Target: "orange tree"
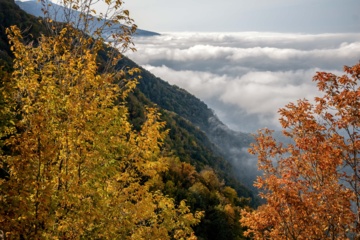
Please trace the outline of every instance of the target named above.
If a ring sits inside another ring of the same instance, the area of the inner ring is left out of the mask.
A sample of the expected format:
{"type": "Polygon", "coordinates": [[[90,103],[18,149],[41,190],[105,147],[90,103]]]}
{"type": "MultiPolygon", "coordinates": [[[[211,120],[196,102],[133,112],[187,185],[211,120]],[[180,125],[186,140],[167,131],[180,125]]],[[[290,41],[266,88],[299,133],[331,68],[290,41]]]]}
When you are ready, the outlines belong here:
{"type": "Polygon", "coordinates": [[[360,229],[359,221],[360,213],[360,161],[359,157],[360,145],[360,88],[359,84],[360,74],[360,63],[350,67],[344,67],[345,75],[337,76],[331,73],[319,72],[313,78],[323,96],[315,98],[314,105],[306,100],[299,100],[297,104],[291,103],[278,111],[281,115],[280,122],[284,129],[283,134],[291,139],[289,144],[277,143],[268,129],[260,131],[250,152],[258,155],[259,169],[263,171],[263,176],[258,178],[255,186],[261,190],[261,196],[267,202],[254,211],[242,211],[242,224],[248,228],[247,234],[257,239],[346,239],[359,237],[360,229]]]}

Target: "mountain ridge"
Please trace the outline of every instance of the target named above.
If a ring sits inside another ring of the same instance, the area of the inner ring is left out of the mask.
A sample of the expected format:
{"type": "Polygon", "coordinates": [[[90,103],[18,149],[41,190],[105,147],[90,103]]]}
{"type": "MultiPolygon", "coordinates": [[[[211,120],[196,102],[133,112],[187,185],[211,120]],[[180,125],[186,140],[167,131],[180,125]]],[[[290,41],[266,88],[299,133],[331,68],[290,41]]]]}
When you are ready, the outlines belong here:
{"type": "MultiPolygon", "coordinates": [[[[36,17],[43,17],[44,15],[41,4],[35,0],[30,0],[28,1],[15,1],[16,4],[23,10],[29,14],[30,14],[36,17]]],[[[137,29],[134,34],[134,36],[144,37],[147,36],[154,36],[159,35],[161,34],[155,32],[141,29],[137,29]]],[[[52,4],[52,9],[56,9],[56,14],[62,13],[63,11],[62,12],[63,7],[57,4],[53,3],[52,4]]],[[[70,14],[76,16],[80,14],[79,13],[78,11],[72,10],[70,14]]],[[[99,24],[103,24],[103,20],[99,20],[101,21],[93,21],[95,22],[99,22],[99,24]]],[[[111,28],[118,27],[120,27],[116,24],[111,28]]],[[[57,18],[62,19],[63,17],[64,16],[60,16],[57,18]]]]}

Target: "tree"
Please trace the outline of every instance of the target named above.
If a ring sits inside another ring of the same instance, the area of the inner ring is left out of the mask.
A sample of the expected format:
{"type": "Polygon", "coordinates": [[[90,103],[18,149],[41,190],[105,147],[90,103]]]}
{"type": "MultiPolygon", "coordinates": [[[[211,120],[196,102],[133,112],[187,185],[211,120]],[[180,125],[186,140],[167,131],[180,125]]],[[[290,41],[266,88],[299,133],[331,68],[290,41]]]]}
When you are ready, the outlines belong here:
{"type": "Polygon", "coordinates": [[[50,38],[42,35],[36,46],[24,44],[19,29],[13,26],[8,32],[15,58],[14,71],[2,92],[1,114],[8,117],[1,130],[2,139],[8,151],[1,153],[1,168],[6,168],[9,173],[8,179],[0,181],[0,228],[9,238],[38,239],[60,238],[67,239],[89,238],[130,239],[150,238],[155,239],[185,238],[196,239],[190,226],[199,222],[202,213],[191,214],[183,200],[177,207],[173,200],[163,195],[156,187],[160,180],[159,174],[167,169],[167,155],[162,148],[162,142],[167,132],[161,131],[165,124],[159,121],[159,117],[154,109],[148,109],[147,118],[140,131],[135,132],[129,123],[127,110],[124,104],[124,100],[128,93],[136,84],[135,74],[138,69],[126,69],[117,72],[97,74],[97,51],[102,48],[100,43],[95,48],[92,39],[85,36],[69,26],[50,38]],[[75,38],[78,44],[73,44],[75,38]]]}
{"type": "Polygon", "coordinates": [[[280,122],[284,129],[283,134],[292,140],[290,144],[277,143],[269,130],[260,131],[250,153],[258,154],[259,169],[263,171],[263,176],[258,178],[255,186],[262,190],[261,195],[267,202],[254,211],[243,211],[241,223],[248,228],[247,234],[257,239],[344,239],[360,237],[360,161],[359,157],[360,147],[360,117],[359,113],[360,99],[360,63],[350,67],[344,67],[345,75],[337,76],[331,73],[319,72],[315,75],[314,80],[323,96],[315,98],[314,105],[306,100],[300,100],[295,104],[291,103],[279,111],[281,115],[280,122]]]}

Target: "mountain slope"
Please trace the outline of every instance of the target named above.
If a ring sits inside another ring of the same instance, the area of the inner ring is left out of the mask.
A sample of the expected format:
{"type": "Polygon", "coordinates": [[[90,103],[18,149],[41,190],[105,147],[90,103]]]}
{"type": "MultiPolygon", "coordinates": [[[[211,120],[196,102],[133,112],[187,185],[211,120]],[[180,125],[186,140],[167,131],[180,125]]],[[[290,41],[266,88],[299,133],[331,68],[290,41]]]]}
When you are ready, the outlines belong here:
{"type": "MultiPolygon", "coordinates": [[[[175,86],[170,85],[164,81],[156,77],[142,68],[141,79],[130,105],[134,106],[138,106],[137,112],[140,113],[145,105],[149,105],[154,103],[158,105],[167,121],[168,126],[171,130],[170,135],[174,141],[178,138],[186,139],[186,141],[178,141],[178,148],[182,150],[177,153],[185,161],[191,162],[199,170],[208,164],[215,169],[228,171],[232,168],[227,161],[220,157],[220,150],[210,141],[205,133],[211,131],[215,132],[219,129],[226,127],[216,119],[213,113],[205,104],[195,97],[187,92],[175,86]],[[196,144],[186,138],[190,137],[196,140],[196,144]],[[213,128],[213,124],[219,124],[220,128],[213,128]],[[209,118],[215,119],[217,121],[208,121],[209,118]],[[201,155],[206,152],[205,156],[201,155]],[[177,131],[174,125],[178,128],[177,131]]],[[[35,40],[41,33],[47,30],[39,23],[38,18],[24,12],[11,0],[0,0],[0,20],[1,26],[0,39],[1,53],[0,60],[6,65],[10,65],[12,56],[5,32],[5,29],[11,25],[18,25],[26,34],[25,41],[29,41],[31,37],[35,40]]],[[[125,66],[134,67],[140,67],[125,56],[118,65],[119,70],[125,66]]],[[[131,115],[134,125],[136,125],[136,121],[141,122],[139,115],[133,114],[131,115]]],[[[252,196],[248,192],[242,196],[252,196]]],[[[174,146],[177,144],[171,143],[170,145],[174,146]]]]}
{"type": "MultiPolygon", "coordinates": [[[[258,174],[257,169],[256,160],[248,154],[246,150],[254,139],[248,134],[234,131],[230,129],[218,119],[212,110],[208,108],[206,104],[184,90],[169,84],[163,80],[155,76],[143,68],[141,75],[142,79],[138,87],[143,94],[151,101],[155,103],[162,108],[175,113],[186,119],[205,133],[207,137],[213,145],[212,150],[216,152],[228,161],[234,168],[234,172],[239,180],[250,189],[256,190],[253,186],[253,182],[258,174]]],[[[23,2],[19,1],[15,1],[22,9],[36,16],[43,16],[41,9],[41,5],[35,1],[29,1],[23,2]]],[[[138,29],[135,36],[148,36],[157,35],[157,33],[138,29]]],[[[135,67],[140,67],[130,60],[125,58],[124,65],[135,67]]],[[[63,9],[61,6],[54,4],[55,8],[63,9]]],[[[78,14],[75,10],[74,15],[78,14]]]]}
{"type": "MultiPolygon", "coordinates": [[[[141,79],[138,88],[147,98],[162,108],[175,113],[185,119],[196,127],[205,134],[211,145],[207,146],[230,163],[232,167],[231,174],[234,174],[239,181],[247,187],[254,190],[253,183],[259,173],[257,170],[257,162],[255,158],[247,153],[247,149],[254,140],[252,136],[247,133],[237,132],[230,129],[223,123],[218,118],[212,110],[202,101],[186,91],[176,86],[171,85],[163,80],[155,76],[145,69],[141,69],[141,79]]],[[[138,67],[136,63],[127,58],[122,59],[124,65],[138,67]]]]}
{"type": "MultiPolygon", "coordinates": [[[[232,196],[231,191],[229,195],[227,186],[234,187],[239,197],[254,198],[253,193],[236,179],[230,160],[226,160],[222,157],[226,149],[219,149],[220,144],[210,140],[211,134],[218,137],[220,143],[231,136],[235,137],[232,141],[245,147],[251,139],[245,133],[238,136],[219,121],[210,109],[198,99],[180,88],[172,86],[143,69],[141,74],[142,78],[137,88],[128,98],[129,117],[135,129],[139,127],[144,120],[145,107],[157,105],[162,116],[162,120],[166,121],[166,127],[170,131],[165,145],[182,163],[175,163],[170,166],[169,173],[164,176],[164,192],[178,201],[185,198],[193,210],[205,210],[204,220],[196,227],[196,234],[203,239],[234,239],[241,234],[241,229],[238,225],[236,220],[229,221],[223,210],[219,209],[222,203],[219,199],[226,195],[232,196]],[[205,195],[197,192],[194,186],[202,186],[208,191],[205,195]],[[189,176],[186,171],[194,172],[189,176]],[[209,174],[213,171],[216,175],[209,174]],[[215,182],[214,186],[210,182],[215,182]],[[244,138],[238,137],[243,135],[244,138]],[[211,179],[219,179],[214,181],[211,179]]],[[[1,28],[0,51],[4,53],[4,57],[0,56],[0,67],[5,64],[10,68],[12,56],[4,30],[11,25],[17,24],[22,30],[29,29],[25,41],[34,41],[44,30],[37,18],[23,12],[12,0],[0,0],[0,18],[1,28]]],[[[126,66],[133,67],[140,67],[125,56],[117,67],[122,68],[126,66]]],[[[244,199],[234,201],[235,206],[243,206],[248,203],[244,199]]]]}
{"type": "MultiPolygon", "coordinates": [[[[232,165],[222,157],[221,151],[219,149],[215,144],[211,142],[206,134],[188,120],[172,111],[160,108],[162,118],[166,123],[166,128],[169,129],[169,135],[166,143],[176,156],[178,156],[181,161],[189,163],[195,167],[197,171],[200,171],[208,166],[214,169],[225,182],[228,185],[236,189],[240,196],[254,198],[254,196],[252,192],[237,180],[232,165]]],[[[145,106],[153,105],[154,103],[150,102],[138,88],[129,97],[128,106],[131,120],[136,129],[144,120],[142,114],[145,106]]]]}

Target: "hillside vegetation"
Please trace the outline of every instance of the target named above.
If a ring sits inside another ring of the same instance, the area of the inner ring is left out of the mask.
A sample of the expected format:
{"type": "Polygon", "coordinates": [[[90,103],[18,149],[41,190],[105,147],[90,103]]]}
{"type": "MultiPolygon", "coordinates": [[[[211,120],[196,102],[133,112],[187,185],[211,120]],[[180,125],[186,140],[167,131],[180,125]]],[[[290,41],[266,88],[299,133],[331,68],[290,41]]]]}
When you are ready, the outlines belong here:
{"type": "MultiPolygon", "coordinates": [[[[143,83],[154,84],[146,78],[147,72],[138,70],[136,65],[124,57],[117,64],[114,72],[106,72],[104,65],[96,67],[95,60],[103,65],[107,62],[107,56],[100,45],[85,45],[92,41],[82,33],[69,29],[49,35],[49,26],[41,24],[39,19],[25,13],[12,0],[0,0],[1,45],[1,129],[1,151],[2,179],[0,183],[1,199],[1,230],[13,238],[48,238],[54,235],[61,238],[108,237],[121,239],[151,236],[155,239],[177,238],[222,239],[241,239],[243,230],[239,224],[240,210],[249,203],[252,193],[236,180],[229,162],[223,159],[219,150],[208,138],[202,129],[203,119],[197,121],[195,116],[204,114],[204,120],[211,111],[197,99],[182,90],[162,82],[157,88],[169,100],[169,108],[164,108],[153,100],[143,87],[143,83]],[[190,97],[191,109],[173,104],[180,93],[190,97]],[[9,32],[14,47],[11,51],[5,30],[13,25],[18,26],[24,38],[16,28],[9,32]],[[75,44],[67,44],[75,40],[75,44]]],[[[62,25],[54,23],[54,27],[61,29],[62,25]]]]}
{"type": "MultiPolygon", "coordinates": [[[[313,79],[317,84],[319,95],[312,101],[302,99],[279,110],[284,142],[280,142],[271,129],[260,130],[254,140],[246,134],[232,131],[225,126],[204,103],[182,89],[168,84],[138,66],[122,54],[133,49],[131,36],[137,29],[128,11],[123,8],[122,1],[106,1],[112,13],[106,21],[99,21],[95,31],[88,28],[94,19],[91,1],[63,1],[72,10],[63,12],[69,21],[59,22],[50,19],[49,11],[45,11],[45,18],[36,18],[23,12],[12,0],[0,0],[1,43],[0,70],[0,238],[5,239],[271,239],[360,239],[360,120],[359,116],[360,94],[360,63],[344,67],[344,74],[340,76],[326,72],[317,72],[313,79]],[[264,200],[263,204],[255,208],[256,200],[250,190],[237,179],[252,179],[251,168],[245,164],[247,155],[236,156],[250,145],[249,152],[257,156],[259,168],[262,172],[255,184],[264,200]],[[113,29],[111,47],[104,42],[102,28],[115,23],[121,27],[113,29]]],[[[53,5],[43,0],[46,10],[53,5]]]]}

